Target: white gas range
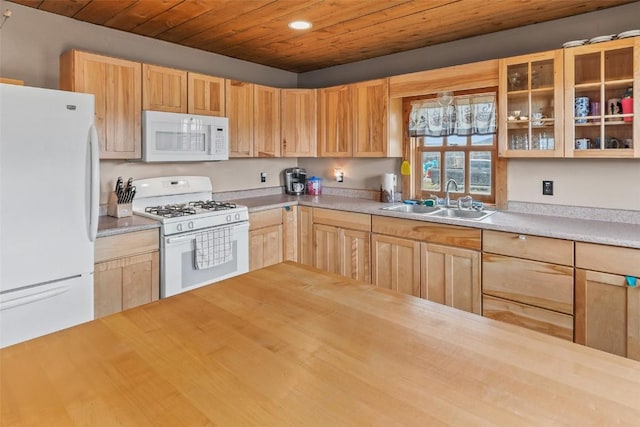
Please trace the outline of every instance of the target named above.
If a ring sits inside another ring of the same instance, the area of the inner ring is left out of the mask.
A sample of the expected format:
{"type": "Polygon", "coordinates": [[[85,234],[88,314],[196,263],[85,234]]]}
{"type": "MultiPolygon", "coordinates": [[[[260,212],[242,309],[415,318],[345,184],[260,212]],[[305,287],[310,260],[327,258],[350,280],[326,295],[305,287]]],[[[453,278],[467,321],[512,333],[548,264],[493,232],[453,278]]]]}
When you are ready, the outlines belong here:
{"type": "Polygon", "coordinates": [[[247,272],[249,264],[248,239],[249,224],[247,207],[228,202],[212,201],[212,185],[209,177],[193,176],[170,176],[133,181],[136,188],[136,197],[133,202],[133,210],[136,214],[160,221],[162,225],[161,230],[161,263],[160,296],[163,298],[193,289],[247,272]]]}

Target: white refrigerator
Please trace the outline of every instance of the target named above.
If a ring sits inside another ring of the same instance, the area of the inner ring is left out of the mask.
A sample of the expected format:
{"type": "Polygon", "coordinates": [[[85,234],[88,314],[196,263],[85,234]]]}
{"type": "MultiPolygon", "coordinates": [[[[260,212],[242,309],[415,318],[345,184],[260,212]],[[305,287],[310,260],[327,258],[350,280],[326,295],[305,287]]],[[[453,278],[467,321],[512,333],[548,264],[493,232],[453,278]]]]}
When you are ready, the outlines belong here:
{"type": "Polygon", "coordinates": [[[79,324],[93,319],[93,281],[94,243],[97,231],[99,194],[99,146],[94,124],[94,95],[4,84],[0,84],[0,348],[79,324]]]}

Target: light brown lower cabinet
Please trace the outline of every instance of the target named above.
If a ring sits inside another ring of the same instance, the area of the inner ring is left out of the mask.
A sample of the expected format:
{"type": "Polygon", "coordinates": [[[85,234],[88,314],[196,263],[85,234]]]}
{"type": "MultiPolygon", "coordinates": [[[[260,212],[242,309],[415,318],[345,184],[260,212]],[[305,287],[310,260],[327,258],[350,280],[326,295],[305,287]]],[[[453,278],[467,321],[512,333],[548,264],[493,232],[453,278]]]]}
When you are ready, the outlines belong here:
{"type": "Polygon", "coordinates": [[[371,255],[370,236],[371,222],[370,215],[319,208],[313,208],[313,242],[314,266],[323,270],[366,282],[371,284],[371,255]]]}
{"type": "Polygon", "coordinates": [[[279,208],[251,213],[249,219],[250,223],[249,238],[249,270],[251,271],[284,261],[283,260],[283,220],[282,209],[279,208]]]}
{"type": "Polygon", "coordinates": [[[372,283],[377,286],[413,296],[420,297],[420,257],[421,243],[416,241],[384,235],[372,234],[372,283]]]}
{"type": "Polygon", "coordinates": [[[297,214],[298,224],[297,228],[298,234],[297,233],[298,241],[298,262],[306,265],[313,266],[314,262],[313,228],[313,208],[306,206],[298,206],[297,214]]]}
{"type": "Polygon", "coordinates": [[[576,247],[576,266],[581,268],[576,269],[575,328],[575,342],[640,361],[640,250],[577,242],[576,247]],[[634,288],[627,283],[627,277],[636,278],[638,283],[634,288]]]}
{"type": "Polygon", "coordinates": [[[98,318],[159,299],[159,237],[157,229],[153,229],[98,238],[96,241],[94,275],[94,318],[98,318]]]}
{"type": "Polygon", "coordinates": [[[481,314],[481,295],[480,252],[473,250],[434,244],[423,244],[422,256],[421,289],[420,296],[425,299],[476,314],[481,314]]]}
{"type": "Polygon", "coordinates": [[[481,314],[481,285],[480,262],[481,233],[479,229],[377,216],[372,216],[372,247],[373,283],[378,286],[387,288],[474,313],[481,314]]]}
{"type": "Polygon", "coordinates": [[[482,278],[483,306],[483,316],[514,324],[572,341],[573,335],[574,274],[573,263],[573,242],[550,238],[485,230],[483,236],[482,278]]]}

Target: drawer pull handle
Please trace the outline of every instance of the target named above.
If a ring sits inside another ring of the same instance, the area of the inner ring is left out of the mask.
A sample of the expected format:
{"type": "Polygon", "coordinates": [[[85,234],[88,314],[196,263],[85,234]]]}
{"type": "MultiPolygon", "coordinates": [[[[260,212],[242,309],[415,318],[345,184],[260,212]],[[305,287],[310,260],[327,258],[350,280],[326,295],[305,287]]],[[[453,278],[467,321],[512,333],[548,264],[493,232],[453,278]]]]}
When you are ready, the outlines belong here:
{"type": "Polygon", "coordinates": [[[518,239],[521,240],[526,240],[526,236],[524,235],[518,235],[518,239]]]}

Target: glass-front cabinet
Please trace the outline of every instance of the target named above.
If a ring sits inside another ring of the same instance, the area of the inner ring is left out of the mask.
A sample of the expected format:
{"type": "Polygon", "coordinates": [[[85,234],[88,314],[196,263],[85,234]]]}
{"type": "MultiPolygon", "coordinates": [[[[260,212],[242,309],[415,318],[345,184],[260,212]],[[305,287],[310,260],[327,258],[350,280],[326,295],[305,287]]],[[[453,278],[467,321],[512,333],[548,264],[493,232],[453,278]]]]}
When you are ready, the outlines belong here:
{"type": "Polygon", "coordinates": [[[500,96],[499,109],[499,155],[503,157],[563,157],[562,135],[563,131],[563,50],[554,50],[545,52],[502,59],[500,63],[499,92],[500,96]]]}
{"type": "Polygon", "coordinates": [[[565,49],[565,157],[640,157],[640,120],[637,113],[639,105],[638,95],[634,96],[636,83],[640,81],[640,37],[635,37],[565,49]]]}

